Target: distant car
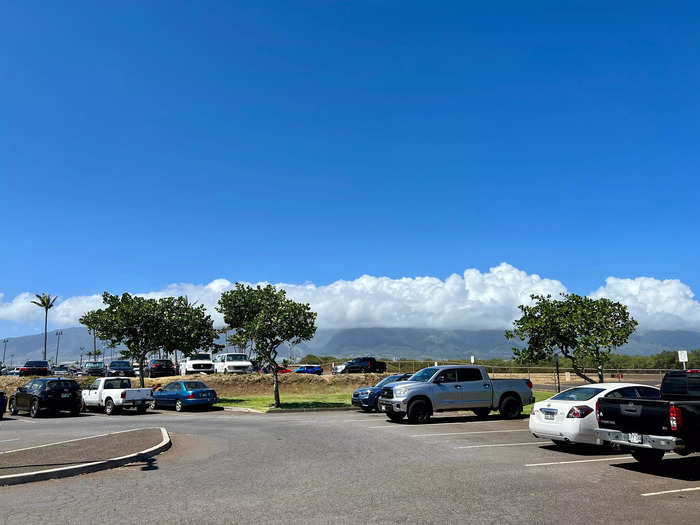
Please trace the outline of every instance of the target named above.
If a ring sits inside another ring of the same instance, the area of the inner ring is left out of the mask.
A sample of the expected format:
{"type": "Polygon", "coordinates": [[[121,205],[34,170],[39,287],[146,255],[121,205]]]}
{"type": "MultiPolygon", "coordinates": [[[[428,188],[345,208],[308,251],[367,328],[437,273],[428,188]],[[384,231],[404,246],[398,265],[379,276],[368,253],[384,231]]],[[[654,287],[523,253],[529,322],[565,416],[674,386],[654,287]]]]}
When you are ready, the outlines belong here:
{"type": "Polygon", "coordinates": [[[52,375],[63,376],[68,376],[72,375],[72,371],[67,367],[62,365],[57,365],[52,368],[52,375]]]}
{"type": "Polygon", "coordinates": [[[353,406],[358,406],[364,411],[368,412],[374,410],[379,410],[378,404],[378,400],[381,394],[383,386],[395,382],[404,381],[409,378],[413,374],[397,374],[386,377],[373,386],[359,388],[354,391],[352,395],[351,402],[353,406]]]}
{"type": "Polygon", "coordinates": [[[575,387],[564,391],[546,400],[535,403],[531,412],[529,423],[529,429],[533,436],[538,438],[551,439],[556,445],[564,445],[573,443],[596,444],[595,430],[599,428],[595,412],[597,399],[604,398],[660,399],[660,389],[646,385],[623,383],[602,383],[575,387]]]}
{"type": "Polygon", "coordinates": [[[303,365],[294,370],[295,373],[305,374],[309,374],[322,375],[323,371],[323,367],[316,365],[303,365]]]}
{"type": "Polygon", "coordinates": [[[215,370],[216,373],[229,374],[244,374],[253,372],[253,364],[248,357],[247,354],[238,352],[236,353],[231,352],[218,355],[213,359],[215,370]]]}
{"type": "Polygon", "coordinates": [[[6,410],[7,400],[7,398],[4,391],[0,391],[0,419],[2,419],[6,410]]]}
{"type": "Polygon", "coordinates": [[[120,377],[135,377],[135,372],[130,362],[126,360],[116,360],[109,363],[107,367],[107,375],[111,376],[120,377]]]}
{"type": "Polygon", "coordinates": [[[50,367],[48,361],[27,361],[19,370],[19,376],[48,376],[50,371],[50,367]]]}
{"type": "Polygon", "coordinates": [[[210,353],[202,352],[200,353],[196,353],[184,358],[180,363],[180,375],[184,375],[196,373],[203,374],[212,374],[217,373],[210,353]]]}
{"type": "Polygon", "coordinates": [[[146,365],[144,371],[144,377],[154,378],[161,377],[169,377],[178,375],[175,365],[168,359],[151,359],[146,365]]]}
{"type": "Polygon", "coordinates": [[[78,416],[81,408],[81,389],[77,382],[71,378],[59,377],[50,377],[46,378],[37,378],[32,380],[23,387],[18,387],[16,392],[9,398],[9,412],[15,416],[20,410],[28,412],[33,419],[38,416],[42,410],[48,410],[54,412],[62,410],[69,411],[74,416],[78,416]]]}
{"type": "Polygon", "coordinates": [[[288,368],[284,367],[282,367],[278,369],[278,374],[281,374],[292,373],[292,370],[288,368]]]}
{"type": "Polygon", "coordinates": [[[360,357],[349,361],[347,361],[341,365],[334,366],[332,372],[334,374],[366,373],[382,373],[386,372],[386,362],[378,361],[373,357],[360,357]]]}
{"type": "Polygon", "coordinates": [[[19,376],[20,374],[20,369],[19,367],[15,367],[15,368],[9,370],[6,375],[11,376],[19,376]]]}
{"type": "Polygon", "coordinates": [[[158,407],[172,407],[179,412],[189,407],[200,406],[210,407],[218,401],[217,394],[215,390],[207,386],[204,382],[196,380],[181,380],[172,382],[153,393],[153,400],[151,403],[152,410],[158,407]]]}
{"type": "Polygon", "coordinates": [[[104,377],[107,370],[103,362],[99,361],[95,361],[91,362],[85,362],[83,366],[83,374],[87,376],[98,377],[104,377]]]}

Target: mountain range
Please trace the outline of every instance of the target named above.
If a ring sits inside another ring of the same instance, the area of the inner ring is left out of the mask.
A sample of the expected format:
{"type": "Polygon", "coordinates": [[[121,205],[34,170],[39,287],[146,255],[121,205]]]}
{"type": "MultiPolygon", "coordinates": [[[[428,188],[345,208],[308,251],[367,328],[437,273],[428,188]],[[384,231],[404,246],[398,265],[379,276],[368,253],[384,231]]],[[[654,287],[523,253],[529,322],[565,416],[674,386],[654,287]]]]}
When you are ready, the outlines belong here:
{"type": "MultiPolygon", "coordinates": [[[[347,357],[369,355],[384,358],[404,358],[465,359],[472,354],[480,359],[499,358],[509,358],[512,353],[511,349],[517,342],[505,340],[503,330],[453,330],[394,328],[350,328],[352,329],[319,330],[313,340],[294,348],[294,357],[300,357],[308,353],[323,356],[347,357]]],[[[632,335],[628,344],[619,349],[620,353],[631,355],[649,355],[665,350],[688,350],[700,348],[700,332],[676,330],[653,331],[639,331],[632,335]]],[[[0,340],[0,352],[5,351],[4,361],[8,364],[18,364],[30,359],[41,359],[43,355],[43,333],[7,339],[7,349],[0,340]]],[[[81,352],[86,360],[86,353],[93,349],[93,339],[85,327],[62,328],[59,346],[59,362],[79,360],[81,352]]],[[[48,332],[47,357],[54,361],[56,354],[57,330],[48,332]]],[[[102,350],[106,359],[117,356],[118,350],[109,349],[105,343],[97,340],[97,348],[102,350]]],[[[285,348],[281,353],[281,357],[289,357],[289,351],[285,348]]],[[[219,342],[223,344],[223,335],[219,342]]]]}

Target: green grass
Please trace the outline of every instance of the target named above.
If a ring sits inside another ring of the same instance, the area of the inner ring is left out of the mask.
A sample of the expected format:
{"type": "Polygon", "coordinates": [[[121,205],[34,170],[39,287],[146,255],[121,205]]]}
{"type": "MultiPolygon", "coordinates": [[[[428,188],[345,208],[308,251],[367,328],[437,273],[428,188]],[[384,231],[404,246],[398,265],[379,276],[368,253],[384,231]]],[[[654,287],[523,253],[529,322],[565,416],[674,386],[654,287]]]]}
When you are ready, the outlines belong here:
{"type": "MultiPolygon", "coordinates": [[[[326,408],[337,408],[350,406],[350,400],[351,394],[319,394],[297,395],[281,395],[281,410],[303,409],[326,408]]],[[[266,412],[273,409],[273,396],[270,395],[266,396],[237,396],[233,398],[222,397],[217,405],[222,406],[249,408],[266,412]]]]}
{"type": "MultiPolygon", "coordinates": [[[[534,397],[535,395],[536,402],[542,401],[548,399],[557,393],[556,392],[542,391],[533,391],[534,397]]],[[[530,404],[523,407],[523,414],[529,415],[534,404],[530,404]]]]}

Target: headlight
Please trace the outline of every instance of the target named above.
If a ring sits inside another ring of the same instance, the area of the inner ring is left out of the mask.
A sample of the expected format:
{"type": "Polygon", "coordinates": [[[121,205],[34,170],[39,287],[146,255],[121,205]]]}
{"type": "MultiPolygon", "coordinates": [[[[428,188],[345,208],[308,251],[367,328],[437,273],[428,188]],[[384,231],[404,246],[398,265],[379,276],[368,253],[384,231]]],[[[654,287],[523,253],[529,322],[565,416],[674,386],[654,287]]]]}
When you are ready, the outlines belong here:
{"type": "Polygon", "coordinates": [[[395,390],[395,393],[396,397],[402,397],[406,395],[408,391],[408,388],[404,387],[400,388],[396,388],[395,390]]]}

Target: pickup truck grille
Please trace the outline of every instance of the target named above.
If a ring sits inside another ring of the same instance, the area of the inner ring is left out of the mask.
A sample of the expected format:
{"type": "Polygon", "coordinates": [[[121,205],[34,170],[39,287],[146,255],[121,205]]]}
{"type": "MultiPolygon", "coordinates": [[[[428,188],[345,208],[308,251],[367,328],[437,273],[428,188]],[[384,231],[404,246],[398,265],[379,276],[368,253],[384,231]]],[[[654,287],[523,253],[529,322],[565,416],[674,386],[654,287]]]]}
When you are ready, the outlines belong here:
{"type": "Polygon", "coordinates": [[[392,399],[393,397],[393,389],[388,387],[386,387],[382,389],[382,392],[381,397],[389,399],[392,399]]]}
{"type": "Polygon", "coordinates": [[[213,366],[210,364],[193,364],[192,367],[194,369],[209,369],[213,366]]]}

